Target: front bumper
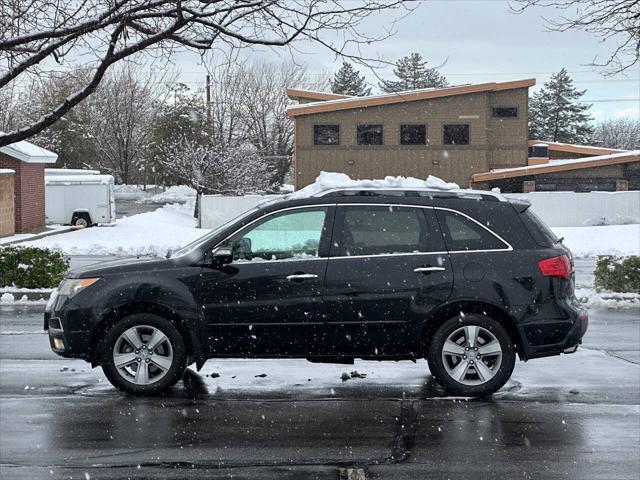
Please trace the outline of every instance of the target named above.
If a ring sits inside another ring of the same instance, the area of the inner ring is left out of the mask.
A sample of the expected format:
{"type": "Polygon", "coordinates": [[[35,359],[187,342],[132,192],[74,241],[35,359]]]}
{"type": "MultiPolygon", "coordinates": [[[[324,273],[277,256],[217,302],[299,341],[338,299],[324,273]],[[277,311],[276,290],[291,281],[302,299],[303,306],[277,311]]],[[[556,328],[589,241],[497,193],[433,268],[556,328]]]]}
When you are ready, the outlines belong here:
{"type": "Polygon", "coordinates": [[[53,305],[44,310],[44,330],[48,332],[50,347],[54,353],[67,358],[82,358],[88,360],[92,358],[91,345],[91,336],[93,321],[93,315],[91,310],[78,308],[73,302],[63,298],[54,299],[53,305]]]}

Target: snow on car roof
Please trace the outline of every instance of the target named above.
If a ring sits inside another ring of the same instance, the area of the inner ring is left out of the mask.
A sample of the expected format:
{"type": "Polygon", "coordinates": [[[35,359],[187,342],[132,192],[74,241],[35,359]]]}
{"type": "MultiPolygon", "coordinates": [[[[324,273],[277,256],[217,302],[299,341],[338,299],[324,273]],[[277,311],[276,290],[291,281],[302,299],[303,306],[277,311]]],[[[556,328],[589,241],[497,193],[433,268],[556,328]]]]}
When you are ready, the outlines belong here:
{"type": "Polygon", "coordinates": [[[355,180],[350,178],[347,174],[335,172],[328,172],[322,171],[313,183],[291,194],[288,198],[293,199],[307,198],[316,196],[329,190],[363,188],[388,189],[418,189],[451,190],[459,189],[458,185],[454,183],[448,183],[434,176],[430,176],[425,180],[418,179],[413,177],[392,176],[388,176],[383,179],[365,180],[355,180]]]}
{"type": "Polygon", "coordinates": [[[330,192],[350,190],[388,190],[431,191],[472,194],[479,194],[492,196],[501,199],[505,199],[499,193],[482,190],[461,189],[458,184],[445,181],[437,177],[430,175],[424,180],[412,177],[394,176],[388,176],[382,179],[375,179],[355,180],[343,173],[322,171],[313,183],[287,196],[291,200],[322,196],[330,192]]]}

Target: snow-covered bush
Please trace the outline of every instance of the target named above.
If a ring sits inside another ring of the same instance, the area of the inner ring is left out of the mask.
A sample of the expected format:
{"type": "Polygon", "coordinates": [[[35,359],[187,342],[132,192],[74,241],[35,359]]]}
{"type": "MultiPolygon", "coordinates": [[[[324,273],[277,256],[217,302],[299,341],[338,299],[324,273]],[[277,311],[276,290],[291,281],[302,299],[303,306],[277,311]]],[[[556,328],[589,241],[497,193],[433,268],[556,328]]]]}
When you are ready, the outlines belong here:
{"type": "Polygon", "coordinates": [[[63,278],[69,267],[68,261],[61,253],[46,249],[30,247],[5,247],[0,249],[0,287],[11,286],[22,288],[55,288],[63,278]]]}
{"type": "Polygon", "coordinates": [[[618,257],[605,256],[599,257],[594,274],[596,287],[602,288],[616,292],[631,292],[640,293],[640,256],[618,257]]]}

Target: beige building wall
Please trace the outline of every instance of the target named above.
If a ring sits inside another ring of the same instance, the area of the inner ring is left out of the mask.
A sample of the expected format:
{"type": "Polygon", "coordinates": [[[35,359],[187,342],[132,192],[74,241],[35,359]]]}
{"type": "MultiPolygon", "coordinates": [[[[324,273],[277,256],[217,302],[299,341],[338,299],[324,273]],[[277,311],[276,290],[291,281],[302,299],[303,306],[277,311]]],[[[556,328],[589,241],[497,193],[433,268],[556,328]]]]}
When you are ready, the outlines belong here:
{"type": "Polygon", "coordinates": [[[491,168],[525,166],[527,162],[527,88],[498,92],[484,92],[356,109],[295,116],[295,184],[300,188],[314,181],[320,171],[335,171],[347,173],[353,178],[379,178],[388,175],[414,176],[424,178],[431,174],[467,187],[472,173],[485,172],[491,168]],[[423,123],[427,126],[427,145],[400,145],[400,124],[423,123]],[[340,145],[332,146],[313,145],[313,126],[317,124],[338,124],[340,128],[340,145]],[[383,124],[384,145],[357,146],[357,124],[383,124]],[[443,128],[444,124],[469,124],[470,145],[443,145],[443,128]],[[492,106],[518,107],[518,117],[505,119],[492,118],[492,106]]]}
{"type": "Polygon", "coordinates": [[[14,174],[10,173],[0,173],[0,237],[12,235],[15,233],[15,222],[14,199],[14,174]]]}

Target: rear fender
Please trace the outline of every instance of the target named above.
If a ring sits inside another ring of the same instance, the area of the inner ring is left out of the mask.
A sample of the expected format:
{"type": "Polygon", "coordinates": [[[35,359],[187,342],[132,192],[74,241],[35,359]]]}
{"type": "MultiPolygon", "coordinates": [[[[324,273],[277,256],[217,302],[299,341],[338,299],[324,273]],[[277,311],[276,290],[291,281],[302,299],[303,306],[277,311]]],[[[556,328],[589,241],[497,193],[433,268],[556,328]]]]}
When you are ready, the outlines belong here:
{"type": "Polygon", "coordinates": [[[503,308],[497,305],[487,302],[479,301],[475,299],[456,299],[456,300],[439,306],[436,310],[431,313],[423,325],[423,329],[419,338],[419,344],[417,350],[422,356],[426,355],[429,347],[429,343],[433,335],[439,327],[451,318],[470,313],[480,314],[494,319],[500,322],[507,331],[515,345],[518,354],[521,360],[526,360],[526,356],[520,332],[515,319],[503,308]]]}

